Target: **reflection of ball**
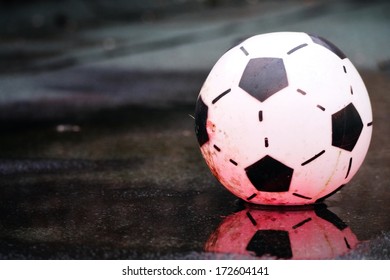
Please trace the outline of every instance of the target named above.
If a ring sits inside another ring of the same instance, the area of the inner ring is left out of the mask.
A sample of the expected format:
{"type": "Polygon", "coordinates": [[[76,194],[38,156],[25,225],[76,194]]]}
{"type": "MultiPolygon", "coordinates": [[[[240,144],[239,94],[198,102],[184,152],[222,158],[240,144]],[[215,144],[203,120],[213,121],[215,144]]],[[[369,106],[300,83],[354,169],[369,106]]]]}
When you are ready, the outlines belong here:
{"type": "Polygon", "coordinates": [[[357,245],[358,241],[356,237],[347,225],[334,214],[325,208],[322,207],[314,210],[284,211],[260,210],[246,209],[227,217],[213,234],[209,238],[205,245],[205,252],[226,253],[251,256],[261,258],[296,259],[333,259],[346,253],[357,245]]]}
{"type": "Polygon", "coordinates": [[[372,131],[372,115],[369,97],[364,84],[356,69],[340,50],[328,41],[320,37],[303,33],[281,32],[254,36],[241,43],[224,54],[214,66],[200,91],[195,110],[195,130],[202,153],[211,171],[226,188],[238,197],[250,202],[260,204],[287,205],[312,204],[328,197],[350,181],[361,165],[368,150],[372,131]]]}

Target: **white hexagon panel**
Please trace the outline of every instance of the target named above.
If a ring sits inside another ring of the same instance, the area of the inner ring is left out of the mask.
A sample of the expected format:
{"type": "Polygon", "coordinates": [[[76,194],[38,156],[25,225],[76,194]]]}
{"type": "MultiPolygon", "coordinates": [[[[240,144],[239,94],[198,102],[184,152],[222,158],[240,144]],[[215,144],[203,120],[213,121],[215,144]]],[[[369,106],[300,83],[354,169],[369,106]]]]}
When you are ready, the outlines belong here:
{"type": "Polygon", "coordinates": [[[370,100],[365,86],[358,72],[349,59],[333,44],[321,37],[297,32],[278,32],[253,36],[226,52],[217,62],[209,74],[199,94],[195,110],[195,131],[203,157],[215,177],[231,192],[245,201],[257,204],[276,205],[296,205],[311,204],[322,201],[348,183],[359,169],[368,151],[372,132],[372,114],[370,100]]]}

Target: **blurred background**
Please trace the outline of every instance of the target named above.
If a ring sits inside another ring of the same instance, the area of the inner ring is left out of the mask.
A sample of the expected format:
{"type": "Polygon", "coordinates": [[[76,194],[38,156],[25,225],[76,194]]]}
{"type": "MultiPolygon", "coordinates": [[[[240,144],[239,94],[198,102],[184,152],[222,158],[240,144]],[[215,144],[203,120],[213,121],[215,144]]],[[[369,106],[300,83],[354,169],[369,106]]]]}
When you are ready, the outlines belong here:
{"type": "Polygon", "coordinates": [[[349,225],[360,241],[367,241],[344,258],[390,258],[389,186],[390,182],[389,114],[390,98],[390,1],[344,0],[340,1],[310,0],[130,0],[0,0],[0,177],[0,258],[214,258],[204,252],[204,246],[209,237],[226,216],[241,210],[243,206],[212,177],[200,154],[194,133],[193,114],[197,95],[209,71],[223,53],[242,39],[256,34],[279,31],[300,31],[317,34],[331,41],[345,53],[360,72],[368,88],[374,112],[374,132],[371,146],[364,165],[346,190],[326,200],[328,208],[349,225]]]}
{"type": "Polygon", "coordinates": [[[238,40],[256,34],[277,31],[300,31],[319,34],[331,41],[344,51],[357,68],[384,72],[389,70],[390,49],[389,44],[389,1],[376,1],[350,0],[338,1],[302,0],[298,1],[214,0],[145,0],[141,1],[69,0],[53,1],[45,0],[23,1],[2,0],[0,4],[1,12],[0,24],[1,90],[0,104],[4,105],[16,102],[50,101],[61,100],[72,107],[76,104],[86,106],[91,102],[95,106],[123,103],[166,102],[192,102],[197,93],[201,81],[223,52],[228,49],[238,40]],[[168,76],[155,82],[167,82],[171,88],[158,85],[161,91],[154,91],[152,83],[142,83],[150,80],[149,74],[156,71],[162,72],[168,76]],[[138,77],[125,71],[143,72],[138,77]],[[176,79],[176,74],[186,80],[176,79]],[[196,78],[196,72],[204,74],[196,78]],[[35,74],[27,77],[22,73],[35,74]]]}

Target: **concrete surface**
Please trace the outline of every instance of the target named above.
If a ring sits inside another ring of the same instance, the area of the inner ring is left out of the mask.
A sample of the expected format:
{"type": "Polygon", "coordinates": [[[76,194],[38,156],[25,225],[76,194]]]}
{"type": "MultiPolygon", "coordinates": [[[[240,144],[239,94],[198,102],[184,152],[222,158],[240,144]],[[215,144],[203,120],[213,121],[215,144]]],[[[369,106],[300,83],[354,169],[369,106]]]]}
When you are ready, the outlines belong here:
{"type": "MultiPolygon", "coordinates": [[[[68,1],[60,17],[50,9],[43,13],[41,4],[5,7],[11,22],[1,31],[0,56],[4,62],[0,67],[0,174],[1,178],[0,197],[0,259],[230,259],[255,258],[254,253],[243,254],[227,250],[217,253],[212,251],[212,246],[221,235],[220,231],[243,213],[251,213],[252,217],[263,217],[257,211],[266,211],[266,215],[295,215],[304,222],[309,217],[321,227],[335,226],[342,234],[319,233],[329,237],[334,254],[324,249],[324,244],[312,244],[313,253],[302,258],[349,259],[389,259],[390,255],[390,193],[389,96],[390,22],[388,1],[373,1],[369,4],[359,1],[264,1],[251,4],[233,1],[213,7],[190,3],[175,9],[152,10],[137,6],[138,15],[148,16],[129,20],[123,15],[117,19],[97,17],[98,13],[85,7],[72,17],[67,11],[82,4],[76,1],[68,1]],[[209,71],[220,55],[239,39],[254,34],[281,30],[302,31],[320,34],[337,44],[358,68],[367,86],[373,107],[374,127],[370,149],[362,168],[345,189],[326,200],[321,209],[256,209],[241,202],[226,191],[210,173],[201,156],[194,133],[193,113],[197,95],[209,71]],[[45,24],[52,15],[57,15],[57,25],[45,24]],[[338,251],[339,238],[347,249],[338,251]],[[26,28],[29,21],[34,25],[26,28]]],[[[241,247],[247,247],[247,237],[236,240],[241,247]]],[[[272,258],[276,256],[265,254],[259,258],[272,258]]],[[[304,231],[305,236],[316,234],[310,231],[304,231]]]]}

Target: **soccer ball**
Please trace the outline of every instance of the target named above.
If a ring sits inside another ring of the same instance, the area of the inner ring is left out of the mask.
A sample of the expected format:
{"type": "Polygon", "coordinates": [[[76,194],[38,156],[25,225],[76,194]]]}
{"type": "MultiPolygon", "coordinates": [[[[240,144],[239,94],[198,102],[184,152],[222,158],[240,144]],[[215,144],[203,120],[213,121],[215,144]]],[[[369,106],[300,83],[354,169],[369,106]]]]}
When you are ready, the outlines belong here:
{"type": "Polygon", "coordinates": [[[210,235],[204,247],[207,252],[236,254],[244,256],[251,256],[255,258],[298,259],[333,259],[341,256],[357,246],[358,240],[356,236],[346,224],[333,213],[324,207],[317,207],[312,210],[283,211],[250,209],[246,209],[231,215],[224,219],[217,229],[210,235]]]}
{"type": "Polygon", "coordinates": [[[372,112],[368,94],[360,75],[347,57],[334,45],[325,39],[318,36],[295,32],[278,32],[254,36],[233,47],[220,58],[209,74],[198,96],[195,111],[195,130],[201,152],[212,173],[230,192],[247,202],[270,205],[296,205],[311,204],[322,201],[339,190],[350,181],[360,167],[367,153],[372,133],[372,112]]]}

